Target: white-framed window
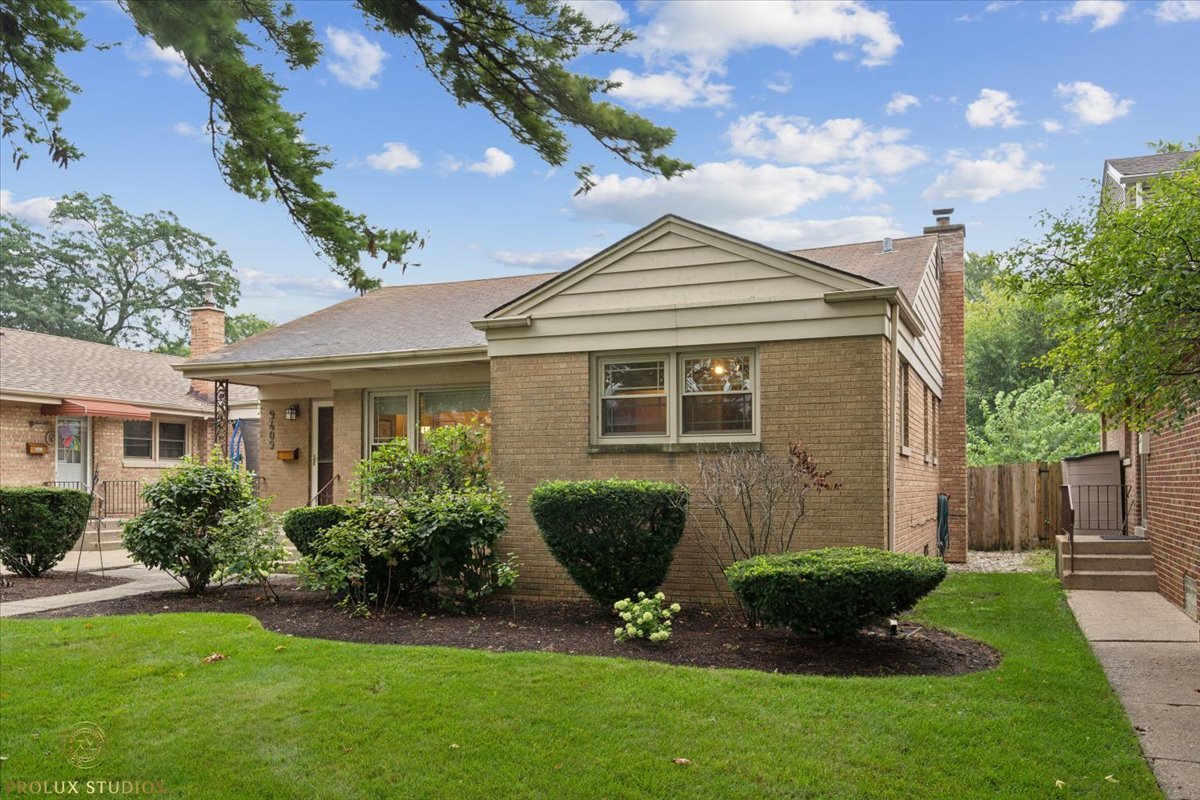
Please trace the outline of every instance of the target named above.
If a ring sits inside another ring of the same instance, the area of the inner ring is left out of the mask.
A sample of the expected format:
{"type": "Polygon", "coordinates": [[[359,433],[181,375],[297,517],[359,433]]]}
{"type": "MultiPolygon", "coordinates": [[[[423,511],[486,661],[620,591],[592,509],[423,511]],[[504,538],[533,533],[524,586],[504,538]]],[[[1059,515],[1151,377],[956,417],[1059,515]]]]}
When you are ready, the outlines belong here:
{"type": "Polygon", "coordinates": [[[706,348],[671,351],[595,355],[593,361],[593,439],[599,443],[661,443],[754,441],[758,440],[757,375],[756,353],[749,349],[706,348]]]}
{"type": "Polygon", "coordinates": [[[126,420],[123,424],[123,454],[125,459],[136,461],[171,462],[180,460],[190,452],[189,441],[189,422],[166,419],[153,419],[151,420],[126,420]]]}
{"type": "Polygon", "coordinates": [[[902,455],[910,448],[910,429],[909,406],[910,372],[909,364],[901,361],[900,368],[899,397],[899,414],[900,420],[902,455]]]}
{"type": "Polygon", "coordinates": [[[491,426],[490,391],[488,387],[383,390],[367,392],[365,402],[365,449],[368,454],[383,444],[397,438],[405,438],[414,449],[422,444],[423,436],[433,429],[458,424],[481,425],[487,432],[491,426]]]}

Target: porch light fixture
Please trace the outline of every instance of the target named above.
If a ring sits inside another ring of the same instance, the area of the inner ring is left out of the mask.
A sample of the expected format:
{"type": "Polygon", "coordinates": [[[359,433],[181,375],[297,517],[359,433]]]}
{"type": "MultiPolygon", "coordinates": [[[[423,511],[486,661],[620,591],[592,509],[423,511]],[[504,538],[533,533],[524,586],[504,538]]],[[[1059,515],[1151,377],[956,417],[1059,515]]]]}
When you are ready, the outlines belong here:
{"type": "Polygon", "coordinates": [[[285,420],[294,420],[298,419],[300,409],[298,405],[294,404],[288,406],[285,410],[285,420]]]}

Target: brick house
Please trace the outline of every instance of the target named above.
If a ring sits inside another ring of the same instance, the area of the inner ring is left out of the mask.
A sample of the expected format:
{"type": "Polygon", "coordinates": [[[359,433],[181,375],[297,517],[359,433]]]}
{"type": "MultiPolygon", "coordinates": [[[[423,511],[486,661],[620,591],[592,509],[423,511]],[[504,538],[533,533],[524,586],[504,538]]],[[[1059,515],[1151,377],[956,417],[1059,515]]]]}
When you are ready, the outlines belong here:
{"type": "MultiPolygon", "coordinates": [[[[1120,457],[1122,484],[1128,488],[1128,523],[1131,533],[1148,538],[1159,593],[1184,610],[1193,619],[1198,619],[1197,584],[1200,580],[1200,412],[1190,414],[1180,426],[1167,425],[1159,432],[1138,432],[1101,417],[1100,450],[1117,452],[1120,457]]],[[[1107,160],[1102,184],[1108,197],[1124,206],[1138,206],[1145,189],[1155,176],[1179,170],[1187,161],[1200,155],[1200,150],[1107,160]]]]}
{"type": "MultiPolygon", "coordinates": [[[[212,445],[213,383],[187,380],[175,368],[184,358],[8,328],[0,328],[0,486],[56,485],[87,489],[95,480],[99,506],[107,516],[125,516],[137,511],[142,481],[150,481],[187,454],[206,455],[212,445]]],[[[192,311],[192,350],[203,355],[224,345],[224,312],[210,304],[192,311]]],[[[249,387],[238,387],[230,396],[230,416],[243,419],[248,431],[257,421],[257,392],[249,387]]],[[[258,456],[251,436],[245,449],[247,456],[258,456]]]]}
{"type": "MultiPolygon", "coordinates": [[[[402,436],[416,445],[430,428],[478,417],[490,427],[493,473],[513,495],[512,516],[503,546],[521,557],[521,592],[532,596],[575,596],[574,587],[546,550],[527,509],[527,494],[540,480],[615,477],[689,480],[699,451],[735,447],[782,453],[799,440],[844,488],[814,500],[799,536],[802,548],[854,544],[936,554],[937,494],[950,495],[948,560],[965,559],[965,419],[963,353],[963,226],[950,223],[947,210],[920,236],[790,252],[776,250],[673,216],[663,217],[565,272],[438,284],[386,287],[324,309],[178,366],[187,377],[253,385],[260,391],[263,456],[259,475],[278,510],[316,502],[346,501],[354,465],[378,443],[402,436]]],[[[674,596],[700,598],[715,592],[712,568],[685,536],[664,589],[674,596]]]]}

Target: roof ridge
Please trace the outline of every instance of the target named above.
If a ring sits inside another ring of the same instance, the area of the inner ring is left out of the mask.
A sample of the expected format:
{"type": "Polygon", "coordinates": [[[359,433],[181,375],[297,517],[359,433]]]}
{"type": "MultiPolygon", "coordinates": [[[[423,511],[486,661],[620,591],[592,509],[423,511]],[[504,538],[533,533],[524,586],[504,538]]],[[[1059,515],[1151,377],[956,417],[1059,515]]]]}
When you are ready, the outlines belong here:
{"type": "Polygon", "coordinates": [[[450,281],[433,281],[426,283],[398,284],[381,286],[367,293],[368,295],[386,289],[395,289],[418,288],[434,286],[443,286],[458,285],[470,283],[482,283],[527,278],[546,277],[560,274],[562,271],[545,271],[547,272],[524,273],[507,276],[500,276],[485,278],[475,278],[450,281]]]}
{"type": "Polygon", "coordinates": [[[819,250],[840,248],[847,247],[860,247],[867,245],[881,242],[883,238],[891,238],[893,242],[936,237],[937,234],[920,234],[916,235],[901,237],[882,237],[876,239],[832,245],[828,245],[800,248],[793,250],[785,251],[793,254],[813,250],[819,250]]]}

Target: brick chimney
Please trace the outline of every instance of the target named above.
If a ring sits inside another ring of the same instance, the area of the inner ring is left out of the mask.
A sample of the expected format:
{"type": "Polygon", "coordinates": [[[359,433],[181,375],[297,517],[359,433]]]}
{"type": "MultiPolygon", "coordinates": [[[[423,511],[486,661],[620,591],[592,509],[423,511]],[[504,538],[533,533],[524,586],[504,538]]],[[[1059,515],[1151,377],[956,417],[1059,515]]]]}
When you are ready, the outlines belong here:
{"type": "Polygon", "coordinates": [[[937,253],[941,276],[940,298],[941,310],[941,341],[943,376],[943,394],[938,417],[938,446],[939,492],[950,495],[950,504],[948,561],[963,563],[966,559],[967,537],[967,494],[964,307],[964,251],[965,225],[950,223],[954,208],[933,209],[935,225],[923,228],[926,235],[938,235],[937,253]]]}
{"type": "MultiPolygon", "coordinates": [[[[207,282],[204,286],[205,291],[203,305],[191,309],[190,332],[191,358],[199,358],[222,348],[225,343],[225,311],[217,306],[213,293],[213,285],[207,282]]],[[[214,384],[210,381],[191,379],[191,388],[194,393],[211,398],[214,392],[214,384]]]]}

